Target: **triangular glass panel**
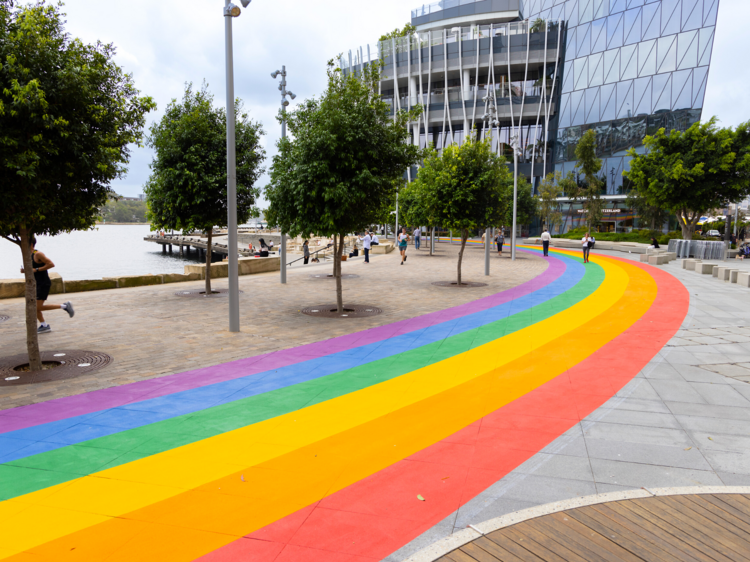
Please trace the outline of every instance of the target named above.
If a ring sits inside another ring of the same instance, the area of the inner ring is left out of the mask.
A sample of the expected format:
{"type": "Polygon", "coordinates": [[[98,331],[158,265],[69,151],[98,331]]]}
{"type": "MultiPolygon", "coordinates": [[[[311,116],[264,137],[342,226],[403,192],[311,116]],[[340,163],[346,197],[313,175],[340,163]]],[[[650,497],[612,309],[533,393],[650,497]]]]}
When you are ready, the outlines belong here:
{"type": "Polygon", "coordinates": [[[716,23],[719,0],[704,0],[703,27],[713,26],[716,23]]]}
{"type": "Polygon", "coordinates": [[[550,19],[555,20],[559,20],[564,19],[565,15],[565,4],[560,5],[556,6],[551,9],[551,15],[550,19]]]}
{"type": "Polygon", "coordinates": [[[603,53],[602,53],[589,56],[589,77],[588,86],[591,87],[602,85],[604,80],[603,73],[604,75],[603,53]]]}
{"type": "Polygon", "coordinates": [[[713,41],[714,27],[702,28],[699,33],[699,66],[708,65],[710,61],[713,41]]]}
{"type": "Polygon", "coordinates": [[[687,109],[691,109],[692,105],[692,70],[688,70],[678,71],[673,73],[672,84],[672,99],[671,110],[687,109]]]}
{"type": "Polygon", "coordinates": [[[693,77],[693,96],[692,107],[695,109],[699,109],[703,107],[703,105],[708,74],[708,67],[694,68],[693,77]]]}
{"type": "Polygon", "coordinates": [[[565,4],[566,8],[566,23],[569,29],[579,24],[578,17],[578,0],[570,0],[565,4]]]}
{"type": "Polygon", "coordinates": [[[604,82],[609,84],[616,82],[620,79],[620,49],[603,52],[604,58],[604,82]]]}
{"type": "Polygon", "coordinates": [[[672,36],[668,37],[658,39],[657,54],[657,68],[659,73],[674,71],[676,68],[676,52],[677,36],[672,36]]]}
{"type": "Polygon", "coordinates": [[[633,98],[632,81],[626,81],[617,83],[617,105],[618,109],[617,116],[618,119],[632,117],[633,98]]]}
{"type": "Polygon", "coordinates": [[[583,102],[584,96],[584,90],[571,93],[571,124],[574,126],[584,124],[585,118],[585,110],[583,102]]]}
{"type": "Polygon", "coordinates": [[[625,80],[636,78],[638,75],[638,44],[621,48],[621,69],[622,73],[620,79],[625,80]]]}
{"type": "Polygon", "coordinates": [[[609,0],[594,0],[594,19],[606,17],[609,13],[609,0]]]}
{"type": "Polygon", "coordinates": [[[671,101],[671,73],[654,76],[653,83],[653,113],[670,109],[671,101]]]}
{"type": "Polygon", "coordinates": [[[600,93],[600,102],[601,110],[600,121],[607,121],[615,119],[617,114],[616,99],[616,84],[601,86],[600,93]]]}
{"type": "Polygon", "coordinates": [[[645,2],[645,0],[628,0],[627,4],[627,8],[629,9],[642,6],[645,2]]]}
{"type": "Polygon", "coordinates": [[[698,58],[698,30],[683,33],[678,35],[677,44],[677,68],[680,69],[692,68],[697,66],[698,58]]]}
{"type": "Polygon", "coordinates": [[[602,18],[594,21],[591,24],[591,46],[592,44],[591,52],[595,53],[603,51],[607,48],[606,43],[606,19],[602,18]]]}
{"type": "Polygon", "coordinates": [[[686,31],[698,29],[702,26],[702,0],[682,0],[682,7],[681,30],[686,31]]]}
{"type": "Polygon", "coordinates": [[[569,30],[567,34],[566,49],[566,60],[572,60],[575,58],[577,46],[577,27],[569,30]]]}
{"type": "Polygon", "coordinates": [[[649,115],[651,112],[651,77],[645,77],[634,80],[633,84],[635,109],[634,114],[635,116],[642,115],[649,115]]]}
{"type": "Polygon", "coordinates": [[[638,66],[639,70],[638,75],[643,76],[654,74],[656,73],[656,41],[651,41],[643,42],[638,45],[638,66]]]}
{"type": "Polygon", "coordinates": [[[599,112],[600,101],[599,92],[599,88],[592,88],[585,91],[585,102],[586,114],[585,123],[590,124],[600,121],[599,112]]]}
{"type": "Polygon", "coordinates": [[[614,14],[619,13],[625,11],[627,5],[626,0],[610,0],[610,14],[614,14]]]}
{"type": "Polygon", "coordinates": [[[591,33],[591,24],[587,24],[578,27],[578,33],[577,58],[589,55],[590,53],[590,45],[591,41],[590,37],[591,33]]]}
{"type": "Polygon", "coordinates": [[[579,6],[579,25],[589,22],[593,20],[593,0],[579,0],[578,4],[579,6]]]}
{"type": "Polygon", "coordinates": [[[575,81],[574,90],[579,90],[587,87],[588,71],[588,59],[586,56],[585,58],[577,59],[575,61],[575,81]]]}
{"type": "Polygon", "coordinates": [[[659,3],[654,3],[643,6],[642,16],[642,34],[641,39],[644,40],[657,39],[660,35],[660,16],[661,12],[659,3]]]}
{"type": "Polygon", "coordinates": [[[627,45],[638,43],[641,39],[641,8],[638,8],[629,10],[624,13],[624,38],[625,36],[624,44],[627,45]]]}
{"type": "Polygon", "coordinates": [[[621,12],[620,14],[612,15],[607,18],[607,48],[610,49],[622,46],[623,42],[623,15],[621,12]]]}
{"type": "Polygon", "coordinates": [[[567,64],[567,68],[568,67],[564,73],[564,78],[562,90],[562,93],[567,93],[571,92],[574,88],[574,73],[573,68],[569,68],[572,66],[567,64]]]}
{"type": "Polygon", "coordinates": [[[681,13],[679,0],[662,0],[662,16],[661,20],[662,26],[661,35],[664,36],[678,33],[680,30],[680,15],[681,13]]]}

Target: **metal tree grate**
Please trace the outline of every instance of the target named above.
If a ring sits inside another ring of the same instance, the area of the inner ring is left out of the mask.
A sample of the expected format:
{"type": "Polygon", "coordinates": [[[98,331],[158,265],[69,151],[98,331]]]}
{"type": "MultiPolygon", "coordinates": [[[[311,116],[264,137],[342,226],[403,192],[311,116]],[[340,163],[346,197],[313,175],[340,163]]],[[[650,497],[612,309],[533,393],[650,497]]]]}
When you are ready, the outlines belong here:
{"type": "MultiPolygon", "coordinates": [[[[330,279],[332,280],[336,278],[331,274],[310,274],[309,277],[313,279],[330,279]]],[[[340,279],[348,279],[359,278],[359,275],[353,274],[342,274],[340,279]]]]}
{"type": "MultiPolygon", "coordinates": [[[[197,290],[179,291],[174,293],[175,295],[180,297],[201,298],[217,298],[226,297],[230,294],[228,289],[220,289],[218,290],[212,290],[212,294],[208,295],[205,294],[205,290],[197,290]]],[[[239,293],[243,293],[243,291],[239,291],[239,293]]]]}
{"type": "Polygon", "coordinates": [[[0,359],[0,386],[13,386],[71,379],[100,369],[110,364],[114,360],[110,355],[101,352],[77,350],[42,351],[41,358],[43,363],[59,363],[57,367],[36,372],[26,372],[15,369],[28,364],[28,354],[21,354],[0,359]]]}
{"type": "Polygon", "coordinates": [[[357,318],[374,316],[383,313],[382,309],[369,305],[360,305],[344,304],[344,313],[337,313],[337,304],[323,304],[304,308],[300,311],[304,314],[311,316],[327,318],[357,318]]]}
{"type": "Polygon", "coordinates": [[[487,286],[487,283],[471,282],[462,282],[460,287],[457,282],[440,281],[438,282],[433,282],[432,285],[444,287],[466,288],[483,287],[487,286]]]}

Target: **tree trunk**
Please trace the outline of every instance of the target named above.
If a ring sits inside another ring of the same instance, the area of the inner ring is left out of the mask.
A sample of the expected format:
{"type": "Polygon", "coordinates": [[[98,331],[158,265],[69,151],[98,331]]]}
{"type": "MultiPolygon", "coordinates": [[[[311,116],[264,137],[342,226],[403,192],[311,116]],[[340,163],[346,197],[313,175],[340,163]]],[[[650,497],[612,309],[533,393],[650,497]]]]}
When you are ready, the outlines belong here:
{"type": "Polygon", "coordinates": [[[27,350],[29,358],[30,371],[38,371],[42,370],[42,364],[38,341],[37,322],[37,311],[36,284],[33,269],[30,242],[30,238],[32,234],[28,229],[22,228],[20,234],[20,246],[23,256],[23,264],[25,280],[25,304],[27,340],[27,350]]]}
{"type": "Polygon", "coordinates": [[[434,255],[433,253],[434,241],[435,231],[435,227],[433,226],[431,231],[430,248],[430,256],[434,255]]]}
{"type": "Polygon", "coordinates": [[[682,236],[684,240],[691,240],[695,230],[696,224],[699,220],[700,214],[696,213],[691,215],[687,210],[682,210],[677,216],[682,232],[682,236]]]}
{"type": "Polygon", "coordinates": [[[344,309],[343,304],[343,295],[341,275],[342,268],[341,267],[342,259],[341,261],[344,245],[344,234],[342,234],[333,236],[334,246],[334,274],[336,285],[337,313],[343,313],[344,309]]]}
{"type": "Polygon", "coordinates": [[[211,283],[211,274],[212,252],[212,228],[207,230],[207,242],[206,263],[205,286],[205,296],[212,294],[211,283]]]}
{"type": "Polygon", "coordinates": [[[461,273],[462,259],[464,251],[468,236],[468,230],[464,228],[461,232],[461,247],[459,253],[457,268],[457,283],[459,287],[462,282],[461,273]]]}

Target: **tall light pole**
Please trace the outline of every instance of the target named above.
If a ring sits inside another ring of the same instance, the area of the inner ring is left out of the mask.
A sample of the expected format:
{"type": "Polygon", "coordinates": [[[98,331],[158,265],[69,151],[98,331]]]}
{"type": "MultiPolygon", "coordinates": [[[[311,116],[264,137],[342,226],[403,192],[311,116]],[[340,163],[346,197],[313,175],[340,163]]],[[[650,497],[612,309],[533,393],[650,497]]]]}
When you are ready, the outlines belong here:
{"type": "MultiPolygon", "coordinates": [[[[226,91],[227,149],[227,180],[228,240],[228,270],[229,292],[229,332],[240,332],[238,271],[237,213],[236,174],[235,121],[235,110],[233,64],[232,27],[232,18],[238,17],[241,12],[239,7],[225,0],[224,14],[225,20],[226,91]]],[[[243,7],[247,7],[252,0],[241,0],[243,7]]]]}
{"type": "Polygon", "coordinates": [[[513,202],[512,232],[511,235],[511,258],[514,262],[516,258],[516,251],[517,207],[517,196],[518,174],[518,158],[521,153],[518,140],[518,134],[511,136],[511,145],[514,155],[514,179],[513,202]]]}
{"type": "MultiPolygon", "coordinates": [[[[286,98],[288,95],[293,101],[297,96],[291,92],[286,90],[286,78],[287,74],[284,66],[282,66],[282,71],[277,70],[270,74],[273,79],[280,75],[282,76],[278,89],[281,91],[281,113],[282,117],[281,130],[281,137],[286,138],[286,108],[290,103],[286,98]]],[[[282,232],[280,238],[280,282],[285,285],[287,281],[286,270],[286,234],[282,232]]]]}

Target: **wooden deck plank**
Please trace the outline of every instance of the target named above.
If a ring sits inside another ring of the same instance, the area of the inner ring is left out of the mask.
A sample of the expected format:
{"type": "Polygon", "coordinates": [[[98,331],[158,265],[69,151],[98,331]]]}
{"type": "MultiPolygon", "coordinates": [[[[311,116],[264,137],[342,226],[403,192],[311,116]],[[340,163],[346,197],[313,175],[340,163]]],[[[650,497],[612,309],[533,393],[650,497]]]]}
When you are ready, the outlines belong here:
{"type": "Polygon", "coordinates": [[[590,541],[611,555],[609,559],[614,558],[614,560],[626,562],[640,562],[642,559],[634,555],[611,540],[608,535],[602,534],[587,527],[571,517],[569,512],[562,512],[551,515],[551,519],[556,521],[576,535],[581,542],[590,541]]]}
{"type": "Polygon", "coordinates": [[[738,535],[744,538],[746,542],[750,537],[750,523],[746,523],[723,508],[716,505],[707,499],[700,495],[686,497],[675,497],[676,501],[683,505],[691,505],[705,517],[710,518],[718,524],[724,525],[728,525],[738,530],[738,535]]]}
{"type": "Polygon", "coordinates": [[[525,552],[522,558],[514,554],[510,549],[505,548],[505,544],[501,545],[484,536],[476,540],[475,544],[497,559],[506,562],[540,562],[542,559],[529,552],[525,552]]]}
{"type": "Polygon", "coordinates": [[[598,511],[602,508],[609,509],[629,519],[643,529],[648,529],[659,535],[661,539],[671,544],[678,551],[687,550],[689,554],[703,562],[732,562],[732,560],[714,548],[699,541],[679,528],[675,527],[667,522],[655,517],[650,513],[635,505],[614,503],[603,506],[593,506],[598,511]]]}
{"type": "Polygon", "coordinates": [[[715,550],[719,551],[727,558],[735,562],[745,562],[746,558],[740,556],[735,552],[736,546],[730,541],[726,541],[720,532],[716,534],[708,532],[695,523],[694,515],[686,516],[672,509],[666,502],[658,501],[663,498],[649,498],[648,501],[635,500],[627,505],[627,509],[638,508],[645,510],[651,517],[668,522],[673,528],[682,530],[683,534],[693,537],[695,541],[709,546],[715,550]]]}
{"type": "Polygon", "coordinates": [[[466,544],[440,558],[440,562],[750,562],[750,494],[694,494],[631,499],[598,504],[547,514],[499,529],[466,544]]]}
{"type": "Polygon", "coordinates": [[[587,508],[583,508],[569,511],[570,516],[589,528],[607,537],[640,558],[657,562],[698,562],[683,552],[679,557],[672,554],[668,545],[650,533],[646,536],[634,532],[626,525],[620,524],[605,516],[596,517],[596,512],[587,508]]]}

